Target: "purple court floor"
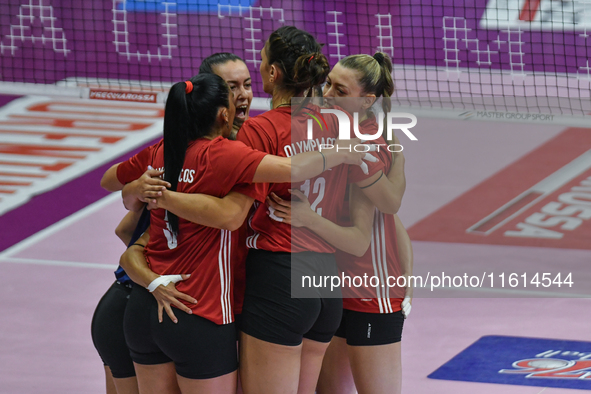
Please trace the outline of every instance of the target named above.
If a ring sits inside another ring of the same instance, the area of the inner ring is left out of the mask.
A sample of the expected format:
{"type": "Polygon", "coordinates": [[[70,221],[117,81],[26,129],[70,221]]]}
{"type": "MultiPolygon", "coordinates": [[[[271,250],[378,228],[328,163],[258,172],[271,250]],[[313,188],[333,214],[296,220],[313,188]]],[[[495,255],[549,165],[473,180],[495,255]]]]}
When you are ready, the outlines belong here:
{"type": "MultiPolygon", "coordinates": [[[[97,191],[89,204],[21,240],[17,239],[0,254],[0,277],[4,279],[0,291],[0,304],[3,314],[0,326],[0,393],[20,393],[98,394],[105,392],[102,364],[91,342],[90,323],[95,305],[114,279],[112,272],[125,246],[114,235],[114,229],[125,212],[118,194],[105,196],[97,191]]],[[[419,141],[411,142],[401,137],[406,159],[407,189],[399,215],[413,239],[415,274],[471,271],[500,273],[540,267],[557,271],[564,267],[577,273],[573,280],[581,285],[590,283],[591,245],[576,244],[589,233],[589,223],[584,219],[573,232],[573,243],[581,247],[570,247],[544,240],[537,244],[511,240],[503,244],[502,237],[490,242],[484,237],[476,239],[462,233],[449,243],[433,237],[424,229],[431,226],[446,228],[437,220],[441,217],[459,221],[472,214],[478,220],[479,197],[459,210],[452,203],[463,196],[470,196],[478,185],[494,182],[495,176],[562,134],[566,128],[562,126],[430,119],[421,117],[413,130],[419,141]]],[[[426,292],[414,299],[412,312],[405,324],[403,335],[403,392],[411,394],[540,394],[576,393],[591,390],[591,381],[587,390],[469,382],[431,379],[427,376],[481,337],[492,335],[589,341],[591,299],[582,297],[568,298],[539,297],[540,292],[513,294],[510,289],[494,288],[490,292],[442,290],[433,294],[426,292]]],[[[49,193],[42,203],[46,212],[60,210],[62,204],[69,204],[66,197],[49,193]]],[[[0,220],[3,238],[10,239],[13,231],[8,226],[7,213],[0,220]]],[[[26,218],[27,222],[43,221],[43,209],[26,218]]],[[[486,200],[491,207],[487,214],[505,203],[486,200]]],[[[21,226],[12,215],[9,226],[21,226]]],[[[502,194],[502,190],[490,189],[490,195],[502,194]]],[[[532,183],[523,178],[524,190],[532,183]]],[[[26,203],[18,214],[25,217],[26,203]]],[[[572,235],[564,233],[565,242],[572,235]]],[[[93,175],[88,172],[79,179],[93,175]]],[[[546,158],[539,163],[544,168],[546,158]]],[[[517,216],[515,221],[527,221],[517,216]]],[[[558,170],[564,163],[556,164],[558,170]]]]}

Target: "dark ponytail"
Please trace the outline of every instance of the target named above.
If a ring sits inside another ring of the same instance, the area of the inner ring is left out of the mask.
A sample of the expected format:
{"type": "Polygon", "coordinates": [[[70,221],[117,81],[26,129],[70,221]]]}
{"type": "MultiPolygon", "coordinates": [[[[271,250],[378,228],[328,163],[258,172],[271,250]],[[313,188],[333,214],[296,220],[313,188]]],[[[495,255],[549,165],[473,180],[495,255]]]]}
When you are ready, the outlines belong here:
{"type": "MultiPolygon", "coordinates": [[[[212,133],[220,107],[229,108],[229,90],[224,80],[215,74],[201,74],[185,82],[176,83],[171,87],[165,107],[164,120],[164,164],[165,170],[164,179],[171,184],[171,190],[176,191],[179,177],[184,164],[187,147],[190,142],[209,135],[212,133]]],[[[168,222],[174,235],[178,235],[179,225],[177,216],[168,211],[168,222]]]]}
{"type": "Polygon", "coordinates": [[[314,88],[324,83],[330,70],[328,61],[321,51],[322,47],[311,34],[291,26],[283,26],[270,35],[266,49],[269,66],[275,64],[282,72],[282,78],[281,87],[293,96],[297,96],[306,93],[306,97],[310,97],[314,88]]]}

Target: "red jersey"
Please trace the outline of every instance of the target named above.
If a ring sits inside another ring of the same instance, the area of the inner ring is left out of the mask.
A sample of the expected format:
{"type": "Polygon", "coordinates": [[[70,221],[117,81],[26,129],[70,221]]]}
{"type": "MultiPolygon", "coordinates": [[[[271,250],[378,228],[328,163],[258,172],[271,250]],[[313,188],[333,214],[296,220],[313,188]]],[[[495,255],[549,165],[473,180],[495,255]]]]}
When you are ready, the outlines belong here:
{"type": "MultiPolygon", "coordinates": [[[[343,288],[343,308],[351,310],[369,313],[392,313],[401,310],[401,305],[404,295],[404,289],[395,286],[389,287],[387,281],[389,276],[395,278],[390,281],[395,281],[401,274],[401,269],[399,261],[396,237],[396,232],[394,216],[384,214],[375,207],[372,236],[370,246],[365,254],[360,258],[338,250],[336,256],[338,265],[344,275],[361,277],[365,274],[369,277],[374,276],[379,278],[379,287],[358,287],[354,286],[343,288]]],[[[379,151],[375,153],[384,165],[386,175],[392,164],[392,155],[385,146],[381,145],[379,151]]],[[[375,117],[371,117],[360,124],[360,132],[364,134],[376,134],[378,127],[375,117]]],[[[351,226],[349,214],[348,197],[341,215],[339,215],[339,226],[351,226]]],[[[376,142],[380,144],[385,144],[385,140],[381,136],[376,142]]]]}
{"type": "MultiPolygon", "coordinates": [[[[145,250],[145,255],[151,269],[159,275],[178,274],[191,274],[190,279],[176,283],[177,290],[188,294],[199,301],[196,305],[185,303],[196,314],[219,324],[226,324],[234,321],[233,310],[233,270],[238,258],[245,258],[235,253],[239,248],[239,231],[234,232],[198,225],[179,218],[179,232],[176,238],[170,229],[164,209],[151,211],[150,240],[145,250]]],[[[252,149],[237,141],[231,141],[221,137],[211,140],[199,139],[190,143],[187,149],[184,165],[179,177],[177,191],[185,193],[202,193],[218,197],[223,197],[233,190],[257,199],[261,198],[251,183],[259,163],[266,154],[252,149]]],[[[126,162],[120,164],[117,172],[120,182],[126,183],[135,179],[145,171],[148,165],[157,168],[164,168],[163,143],[161,142],[139,153],[126,162]]]]}
{"type": "MultiPolygon", "coordinates": [[[[333,144],[338,135],[338,121],[336,115],[328,114],[322,115],[326,122],[326,127],[321,127],[313,121],[313,140],[307,140],[307,122],[310,118],[305,112],[321,112],[319,107],[310,104],[301,113],[292,119],[291,107],[280,107],[246,120],[236,138],[252,148],[279,156],[288,157],[301,153],[318,150],[320,144],[333,144]]],[[[312,207],[318,214],[336,223],[337,213],[342,210],[348,184],[362,181],[384,168],[381,163],[369,163],[369,175],[363,174],[360,167],[343,165],[334,167],[311,179],[298,183],[258,184],[259,195],[267,195],[273,192],[283,199],[290,200],[289,188],[298,188],[308,197],[312,207]]],[[[255,212],[249,223],[256,233],[249,238],[247,244],[250,248],[279,252],[293,252],[312,251],[322,253],[334,253],[336,249],[307,228],[295,228],[269,218],[266,204],[261,204],[255,212]]]]}

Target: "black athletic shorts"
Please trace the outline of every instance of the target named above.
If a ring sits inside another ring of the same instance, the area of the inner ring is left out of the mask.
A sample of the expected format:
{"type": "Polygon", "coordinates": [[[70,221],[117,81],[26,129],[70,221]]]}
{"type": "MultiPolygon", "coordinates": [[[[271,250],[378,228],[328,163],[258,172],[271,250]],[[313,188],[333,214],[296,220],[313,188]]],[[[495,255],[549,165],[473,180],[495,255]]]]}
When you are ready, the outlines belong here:
{"type": "Polygon", "coordinates": [[[402,332],[404,321],[404,316],[401,311],[385,314],[359,312],[345,309],[343,312],[342,321],[335,335],[346,339],[348,345],[353,346],[365,346],[382,345],[396,343],[401,341],[402,332]]]}
{"type": "Polygon", "coordinates": [[[234,317],[235,325],[237,333],[238,336],[240,331],[241,331],[242,323],[242,314],[236,314],[235,312],[234,317]]]}
{"type": "Polygon", "coordinates": [[[207,379],[222,376],[237,370],[238,364],[236,342],[237,338],[235,324],[218,325],[209,320],[197,315],[190,315],[176,308],[172,308],[178,321],[175,325],[164,311],[162,324],[158,322],[157,311],[157,301],[146,289],[138,285],[133,285],[131,296],[125,313],[124,324],[125,336],[134,362],[145,365],[153,365],[174,362],[178,375],[191,379],[207,379]]]}
{"type": "Polygon", "coordinates": [[[93,342],[104,364],[110,368],[113,377],[118,378],[126,378],[135,376],[134,366],[125,339],[123,328],[123,320],[126,307],[131,291],[131,284],[123,284],[117,281],[115,281],[99,302],[94,313],[91,325],[91,333],[93,342]]]}
{"type": "Polygon", "coordinates": [[[305,265],[309,268],[318,266],[318,272],[325,273],[338,274],[334,255],[309,252],[291,253],[273,252],[251,249],[246,260],[246,287],[244,304],[242,312],[241,330],[251,336],[264,341],[281,345],[296,346],[302,343],[303,337],[320,342],[330,342],[340,322],[342,313],[342,298],[325,298],[321,296],[306,298],[292,298],[291,292],[292,274],[292,262],[296,265],[305,265]]]}

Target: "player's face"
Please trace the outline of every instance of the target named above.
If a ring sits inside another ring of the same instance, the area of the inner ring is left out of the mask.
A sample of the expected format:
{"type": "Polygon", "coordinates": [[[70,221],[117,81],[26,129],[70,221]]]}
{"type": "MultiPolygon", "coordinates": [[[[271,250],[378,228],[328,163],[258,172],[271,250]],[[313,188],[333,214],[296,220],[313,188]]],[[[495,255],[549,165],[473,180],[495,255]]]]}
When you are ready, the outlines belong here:
{"type": "Polygon", "coordinates": [[[361,97],[365,96],[359,83],[360,76],[358,72],[344,67],[337,63],[329,74],[323,91],[323,95],[329,105],[336,105],[340,106],[348,112],[351,113],[360,111],[359,100],[343,100],[343,98],[357,97],[361,97]]]}
{"type": "Polygon", "coordinates": [[[234,103],[236,110],[236,116],[235,120],[240,124],[244,122],[249,117],[249,112],[253,97],[251,77],[248,69],[245,63],[241,61],[229,61],[221,65],[214,66],[214,72],[226,81],[234,96],[234,103]]]}
{"type": "Polygon", "coordinates": [[[274,83],[270,82],[271,74],[270,76],[271,67],[268,63],[266,52],[267,44],[266,42],[264,48],[260,51],[261,57],[260,72],[263,83],[263,89],[265,93],[269,94],[273,94],[274,83]]]}

